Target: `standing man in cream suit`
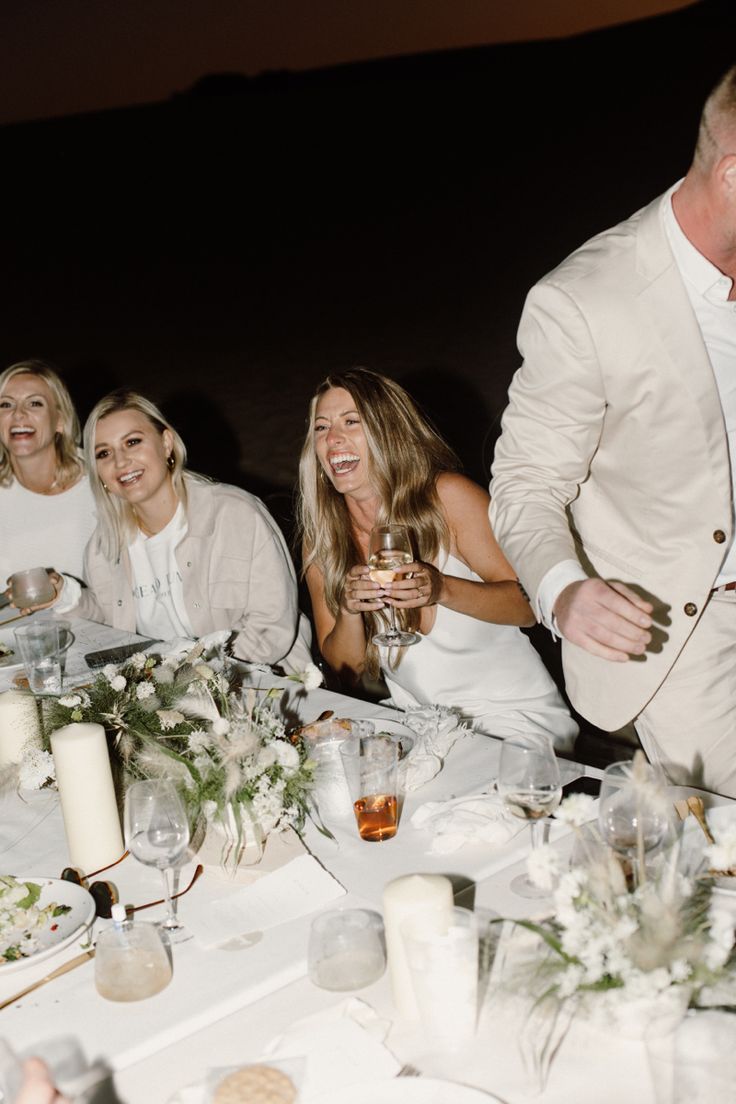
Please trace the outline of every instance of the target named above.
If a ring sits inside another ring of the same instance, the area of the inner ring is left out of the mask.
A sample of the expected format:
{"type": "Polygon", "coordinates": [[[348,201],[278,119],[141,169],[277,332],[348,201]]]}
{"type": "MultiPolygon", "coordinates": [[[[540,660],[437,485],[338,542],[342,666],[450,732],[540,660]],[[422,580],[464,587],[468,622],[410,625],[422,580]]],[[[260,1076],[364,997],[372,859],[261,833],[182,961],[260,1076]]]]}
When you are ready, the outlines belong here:
{"type": "Polygon", "coordinates": [[[633,719],[647,755],[663,765],[670,778],[736,796],[736,545],[734,541],[734,481],[736,440],[736,65],[718,84],[703,109],[694,160],[684,180],[628,220],[588,241],[530,291],[521,320],[518,343],[525,361],[514,377],[493,467],[491,521],[496,537],[532,600],[540,620],[561,636],[567,691],[579,712],[604,729],[615,730],[633,719]]]}

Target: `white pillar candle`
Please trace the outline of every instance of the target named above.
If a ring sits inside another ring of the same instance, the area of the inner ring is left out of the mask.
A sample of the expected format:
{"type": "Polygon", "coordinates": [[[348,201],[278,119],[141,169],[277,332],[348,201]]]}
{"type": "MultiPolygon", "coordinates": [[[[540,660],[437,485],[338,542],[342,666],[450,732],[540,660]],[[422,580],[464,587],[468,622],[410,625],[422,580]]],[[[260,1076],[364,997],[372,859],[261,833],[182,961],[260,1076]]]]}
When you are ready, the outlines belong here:
{"type": "Polygon", "coordinates": [[[398,878],[387,884],[383,893],[383,909],[388,967],[395,1007],[402,1016],[412,1019],[417,1017],[418,1011],[414,995],[410,972],[405,953],[401,929],[402,922],[408,917],[416,913],[436,912],[441,923],[448,923],[453,904],[453,891],[450,879],[440,875],[415,874],[398,878]]]}
{"type": "Polygon", "coordinates": [[[105,732],[101,724],[75,723],[53,732],[50,738],[71,864],[87,874],[113,863],[122,855],[124,848],[105,732]]]}
{"type": "Polygon", "coordinates": [[[42,746],[40,720],[36,700],[33,694],[27,691],[10,690],[0,694],[0,767],[21,763],[23,756],[23,751],[26,745],[38,747],[42,746]]]}

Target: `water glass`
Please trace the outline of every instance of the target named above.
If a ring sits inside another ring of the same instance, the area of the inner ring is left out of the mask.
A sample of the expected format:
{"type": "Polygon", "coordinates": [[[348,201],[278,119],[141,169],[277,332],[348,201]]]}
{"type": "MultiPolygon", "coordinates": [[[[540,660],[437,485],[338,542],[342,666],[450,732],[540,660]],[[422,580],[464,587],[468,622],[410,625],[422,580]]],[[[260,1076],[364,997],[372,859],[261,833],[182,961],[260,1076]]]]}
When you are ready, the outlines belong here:
{"type": "Polygon", "coordinates": [[[308,950],[308,969],[310,978],[315,985],[331,991],[349,991],[367,986],[382,976],[386,965],[385,945],[382,920],[379,914],[365,909],[330,910],[316,917],[311,926],[308,950]]]}
{"type": "Polygon", "coordinates": [[[62,690],[61,657],[61,643],[62,637],[59,625],[54,622],[38,622],[33,624],[22,626],[14,630],[15,639],[25,668],[30,688],[33,693],[39,695],[46,694],[51,695],[60,694],[62,690]]]}
{"type": "Polygon", "coordinates": [[[736,1014],[706,1008],[690,1010],[676,1028],[663,1033],[654,1022],[645,1036],[647,1055],[654,1094],[653,1099],[659,1104],[714,1104],[732,1100],[736,1083],[736,1014]]]}
{"type": "Polygon", "coordinates": [[[168,985],[172,977],[171,963],[158,929],[154,924],[143,922],[133,923],[127,922],[120,931],[114,926],[101,932],[97,939],[95,959],[95,984],[97,991],[103,998],[113,1001],[126,1002],[144,999],[156,994],[168,985]]]}
{"type": "Polygon", "coordinates": [[[629,863],[637,881],[641,881],[644,870],[646,855],[660,846],[667,837],[671,819],[672,802],[657,771],[646,763],[625,761],[612,764],[605,769],[601,786],[598,819],[599,830],[603,841],[629,863]]]}
{"type": "Polygon", "coordinates": [[[8,580],[11,594],[11,601],[16,608],[22,609],[45,604],[52,601],[55,595],[55,588],[45,567],[37,567],[14,573],[8,580]]]}
{"type": "Polygon", "coordinates": [[[471,910],[455,907],[448,912],[428,910],[414,913],[402,922],[401,931],[414,994],[422,1025],[431,1045],[439,1051],[458,1051],[472,1041],[476,1030],[478,997],[479,941],[476,917],[471,910]]]}
{"type": "Polygon", "coordinates": [[[387,734],[359,736],[342,744],[340,750],[346,780],[361,839],[370,842],[379,842],[390,839],[396,834],[398,822],[398,744],[387,734]]]}

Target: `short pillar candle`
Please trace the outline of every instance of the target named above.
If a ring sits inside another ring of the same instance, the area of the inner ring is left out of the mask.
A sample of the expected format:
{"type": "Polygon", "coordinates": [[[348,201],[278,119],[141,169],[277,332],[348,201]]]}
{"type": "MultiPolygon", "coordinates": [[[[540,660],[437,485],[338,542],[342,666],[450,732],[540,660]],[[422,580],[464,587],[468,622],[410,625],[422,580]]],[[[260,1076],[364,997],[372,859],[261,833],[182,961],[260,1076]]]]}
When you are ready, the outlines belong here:
{"type": "Polygon", "coordinates": [[[383,895],[383,909],[388,968],[391,984],[394,1004],[398,1012],[407,1019],[415,1019],[418,1013],[410,972],[404,948],[401,926],[404,920],[417,912],[425,913],[429,911],[438,913],[438,920],[445,916],[448,920],[453,904],[453,892],[451,880],[443,875],[415,874],[397,878],[386,885],[383,895]]]}
{"type": "Polygon", "coordinates": [[[52,733],[50,739],[71,865],[89,873],[111,864],[120,858],[124,850],[122,834],[105,732],[101,725],[90,723],[75,723],[62,728],[52,733]]]}
{"type": "Polygon", "coordinates": [[[10,690],[0,693],[0,767],[5,767],[22,762],[24,747],[29,746],[41,747],[41,727],[37,703],[33,694],[27,691],[10,690]]]}

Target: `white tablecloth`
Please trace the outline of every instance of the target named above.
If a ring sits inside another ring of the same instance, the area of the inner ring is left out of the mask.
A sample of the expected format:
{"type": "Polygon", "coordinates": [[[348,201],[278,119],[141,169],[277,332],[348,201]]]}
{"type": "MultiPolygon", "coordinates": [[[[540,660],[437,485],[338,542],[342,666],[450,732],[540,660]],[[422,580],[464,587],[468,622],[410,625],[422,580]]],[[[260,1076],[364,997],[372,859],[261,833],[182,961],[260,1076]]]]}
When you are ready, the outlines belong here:
{"type": "MultiPolygon", "coordinates": [[[[305,917],[264,932],[258,940],[236,949],[203,950],[195,941],[175,946],[173,983],[158,996],[137,1004],[117,1005],[97,996],[91,962],[45,986],[15,1006],[0,1012],[0,1034],[20,1050],[52,1035],[76,1033],[90,1061],[100,1059],[113,1068],[120,1099],[128,1104],[163,1104],[182,1086],[202,1078],[207,1068],[258,1059],[272,1039],[299,1017],[335,1006],[344,996],[317,989],[306,977],[306,950],[310,919],[305,917]]],[[[467,901],[502,915],[530,915],[539,907],[513,896],[508,886],[528,850],[528,835],[522,832],[503,850],[475,844],[449,856],[429,854],[429,834],[409,826],[410,813],[421,803],[476,792],[494,778],[500,744],[491,738],[473,734],[454,745],[440,774],[420,790],[407,795],[396,838],[376,845],[360,841],[351,823],[329,823],[336,839],[330,841],[309,825],[305,838],[308,848],[348,891],[339,906],[363,903],[379,909],[384,883],[405,873],[436,872],[451,875],[467,901]]],[[[393,1008],[387,976],[359,993],[381,1015],[394,1023],[387,1043],[402,1061],[411,1060],[429,1074],[451,1078],[488,1090],[510,1104],[528,1099],[530,1087],[519,1057],[518,1026],[508,1008],[484,1004],[474,1047],[453,1059],[428,1052],[415,1025],[401,1022],[393,1008]]],[[[617,1104],[624,1099],[641,1104],[652,1102],[643,1045],[603,1036],[577,1023],[562,1047],[541,1100],[546,1104],[617,1104]]],[[[58,802],[53,793],[35,794],[25,803],[7,792],[0,797],[0,870],[20,874],[57,876],[68,861],[58,802]]],[[[319,690],[303,695],[293,683],[283,683],[302,720],[312,720],[327,708],[350,717],[397,717],[381,707],[319,690]]],[[[110,875],[119,886],[122,900],[138,903],[160,896],[160,876],[129,858],[110,875]]],[[[215,895],[231,892],[217,870],[209,870],[178,906],[184,924],[215,895]]],[[[51,960],[0,979],[0,1001],[79,951],[73,946],[51,960]]],[[[563,764],[568,776],[578,773],[574,765],[563,764]]],[[[194,866],[181,871],[183,885],[194,866]]],[[[271,686],[279,681],[264,675],[271,686]]]]}

